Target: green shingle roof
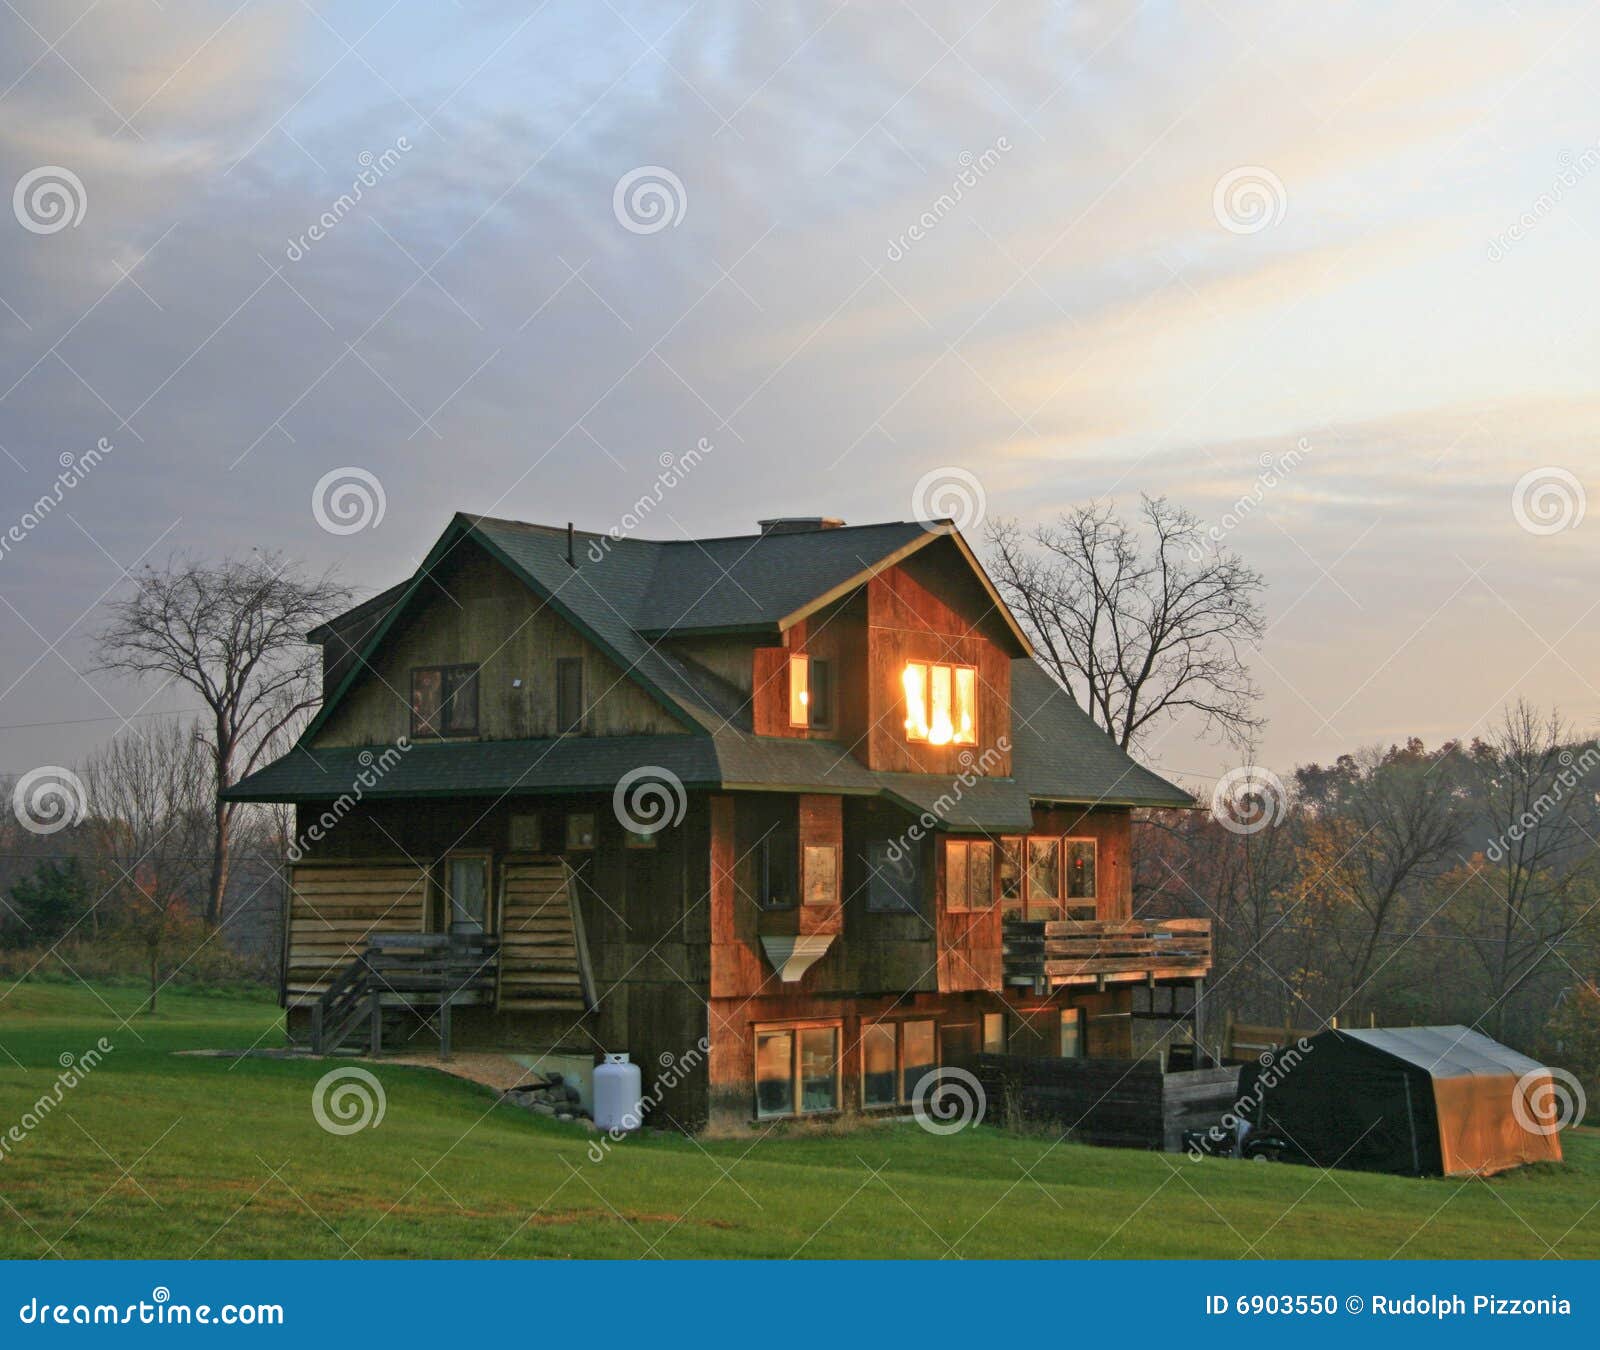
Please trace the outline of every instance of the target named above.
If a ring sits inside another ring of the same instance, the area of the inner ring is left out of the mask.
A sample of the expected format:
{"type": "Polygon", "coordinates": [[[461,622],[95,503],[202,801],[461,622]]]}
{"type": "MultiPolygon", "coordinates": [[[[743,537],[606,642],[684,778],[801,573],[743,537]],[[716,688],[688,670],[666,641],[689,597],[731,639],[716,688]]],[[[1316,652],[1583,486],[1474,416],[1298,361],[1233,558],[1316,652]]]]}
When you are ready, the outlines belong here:
{"type": "Polygon", "coordinates": [[[308,750],[307,743],[353,681],[356,660],[341,663],[338,686],[298,747],[228,791],[234,801],[311,801],[336,799],[362,782],[362,797],[385,798],[607,791],[632,769],[651,765],[672,773],[689,788],[758,789],[883,795],[939,818],[944,828],[1002,832],[1028,828],[1030,800],[1158,806],[1193,805],[1189,795],[1138,764],[1104,735],[1031,656],[1013,660],[1013,776],[959,785],[954,777],[872,772],[840,743],[754,735],[735,691],[656,645],[655,634],[768,629],[885,563],[954,530],[908,522],[694,541],[649,541],[574,532],[570,566],[566,529],[458,514],[411,582],[395,587],[318,630],[317,639],[352,630],[356,647],[374,644],[432,566],[464,537],[473,538],[612,657],[684,724],[685,734],[414,744],[374,775],[373,758],[383,747],[308,750]]]}

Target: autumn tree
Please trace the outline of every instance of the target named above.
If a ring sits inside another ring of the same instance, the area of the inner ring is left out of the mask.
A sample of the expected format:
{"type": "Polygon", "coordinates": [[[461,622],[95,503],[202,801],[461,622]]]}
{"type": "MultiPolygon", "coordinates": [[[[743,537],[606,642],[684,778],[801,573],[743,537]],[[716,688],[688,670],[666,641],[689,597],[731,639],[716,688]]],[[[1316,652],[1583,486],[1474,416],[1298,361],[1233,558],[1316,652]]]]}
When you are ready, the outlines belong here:
{"type": "Polygon", "coordinates": [[[194,725],[168,723],[138,732],[125,731],[92,755],[81,769],[92,811],[86,822],[101,873],[99,893],[112,905],[117,926],[131,934],[143,949],[149,981],[147,1012],[155,1012],[162,959],[172,939],[195,927],[191,901],[204,894],[210,822],[209,750],[194,725]]]}

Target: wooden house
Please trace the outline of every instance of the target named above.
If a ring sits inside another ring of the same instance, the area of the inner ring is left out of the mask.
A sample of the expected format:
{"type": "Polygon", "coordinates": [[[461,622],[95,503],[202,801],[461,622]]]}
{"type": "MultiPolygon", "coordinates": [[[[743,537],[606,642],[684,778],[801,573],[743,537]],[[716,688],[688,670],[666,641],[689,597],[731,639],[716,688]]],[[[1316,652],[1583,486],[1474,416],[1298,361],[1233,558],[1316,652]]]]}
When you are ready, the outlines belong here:
{"type": "Polygon", "coordinates": [[[682,1127],[818,1113],[901,1110],[928,1070],[989,1054],[1127,1057],[1132,1010],[1198,990],[1210,966],[1209,928],[1201,921],[1141,922],[1131,914],[1130,811],[1141,806],[1193,805],[1190,796],[1128,758],[1033,660],[1028,640],[959,532],[947,522],[846,526],[829,519],[763,521],[757,535],[655,542],[457,514],[414,575],[310,634],[324,649],[324,704],[295,749],[231,789],[234,800],[295,803],[298,833],[287,903],[283,991],[292,1036],[319,1044],[438,1030],[443,1000],[456,1044],[589,1057],[625,1050],[641,1066],[655,1121],[682,1127]]]}

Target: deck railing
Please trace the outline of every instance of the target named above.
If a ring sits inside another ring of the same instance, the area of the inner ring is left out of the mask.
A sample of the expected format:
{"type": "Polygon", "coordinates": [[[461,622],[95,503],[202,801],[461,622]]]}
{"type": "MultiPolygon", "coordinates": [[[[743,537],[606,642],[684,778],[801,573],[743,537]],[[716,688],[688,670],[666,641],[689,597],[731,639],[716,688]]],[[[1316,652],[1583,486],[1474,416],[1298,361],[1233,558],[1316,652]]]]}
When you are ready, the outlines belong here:
{"type": "Polygon", "coordinates": [[[329,1053],[365,1030],[369,1052],[376,1055],[382,1048],[383,1009],[403,1006],[431,1021],[430,1013],[436,1015],[442,1058],[450,1058],[451,1007],[492,1000],[498,956],[498,942],[486,935],[384,934],[372,936],[365,951],[337,973],[311,1009],[311,1042],[314,1053],[329,1053]]]}
{"type": "Polygon", "coordinates": [[[1049,988],[1087,984],[1102,988],[1112,984],[1204,978],[1212,966],[1212,923],[1206,919],[1021,921],[1007,919],[1004,925],[1004,968],[1007,983],[1049,988]]]}

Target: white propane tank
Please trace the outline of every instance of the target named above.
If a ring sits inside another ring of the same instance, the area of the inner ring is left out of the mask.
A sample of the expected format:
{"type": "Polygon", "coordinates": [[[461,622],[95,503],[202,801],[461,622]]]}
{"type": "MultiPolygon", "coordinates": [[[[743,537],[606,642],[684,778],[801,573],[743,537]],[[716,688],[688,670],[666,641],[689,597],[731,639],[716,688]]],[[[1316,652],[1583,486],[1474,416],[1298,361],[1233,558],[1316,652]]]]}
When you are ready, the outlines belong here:
{"type": "Polygon", "coordinates": [[[631,1063],[627,1053],[607,1054],[593,1073],[593,1119],[599,1129],[605,1131],[629,1131],[638,1129],[642,1122],[641,1084],[642,1080],[640,1067],[631,1063]]]}

